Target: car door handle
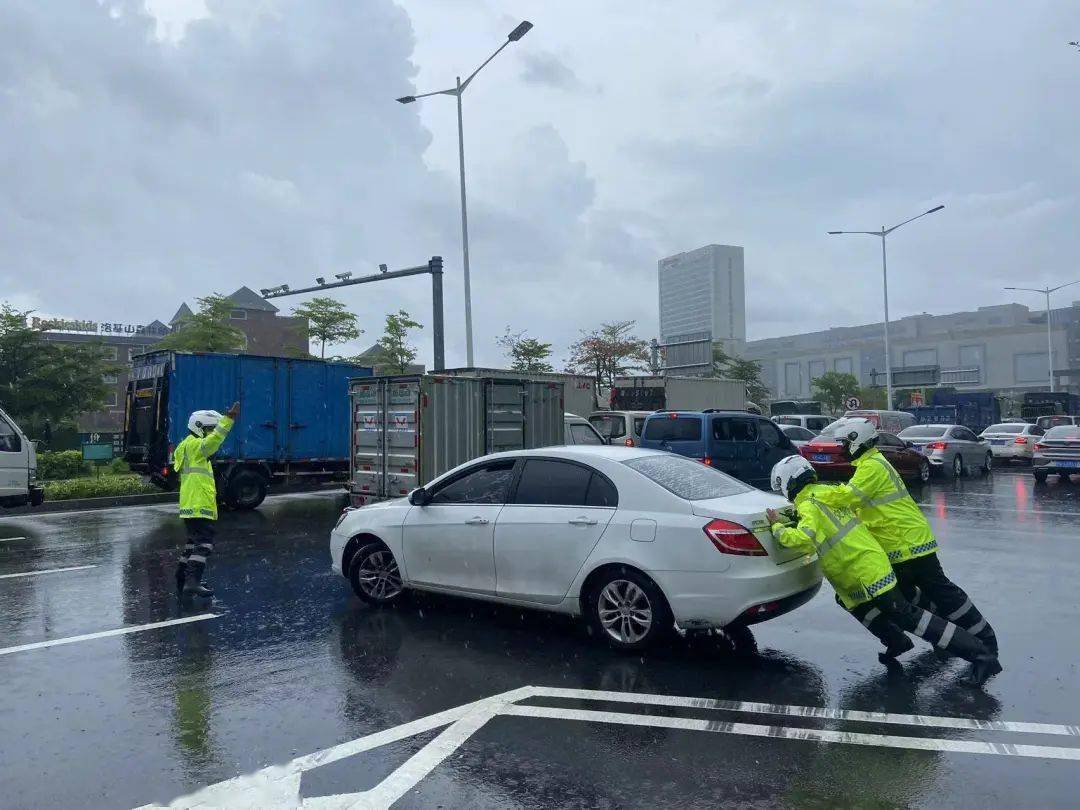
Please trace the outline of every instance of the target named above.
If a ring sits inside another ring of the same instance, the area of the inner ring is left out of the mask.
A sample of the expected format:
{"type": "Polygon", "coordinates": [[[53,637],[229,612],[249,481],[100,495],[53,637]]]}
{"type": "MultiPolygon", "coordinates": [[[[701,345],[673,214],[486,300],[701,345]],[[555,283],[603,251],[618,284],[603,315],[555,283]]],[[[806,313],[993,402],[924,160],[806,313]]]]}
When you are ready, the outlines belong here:
{"type": "Polygon", "coordinates": [[[486,525],[490,522],[488,520],[478,516],[477,516],[465,521],[465,525],[486,525]]]}
{"type": "Polygon", "coordinates": [[[592,526],[597,524],[597,520],[584,517],[569,519],[568,523],[572,525],[583,526],[592,526]]]}

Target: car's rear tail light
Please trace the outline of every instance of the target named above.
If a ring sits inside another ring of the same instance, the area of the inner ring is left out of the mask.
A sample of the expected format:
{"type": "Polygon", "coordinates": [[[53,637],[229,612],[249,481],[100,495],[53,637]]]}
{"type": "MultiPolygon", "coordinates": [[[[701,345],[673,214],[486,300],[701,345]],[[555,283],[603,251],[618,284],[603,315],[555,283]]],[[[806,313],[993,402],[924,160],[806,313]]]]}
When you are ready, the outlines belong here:
{"type": "Polygon", "coordinates": [[[759,618],[764,615],[775,613],[780,609],[781,605],[780,601],[772,601],[753,606],[745,610],[741,615],[745,619],[752,619],[759,618]]]}
{"type": "Polygon", "coordinates": [[[1018,436],[1014,441],[1014,443],[1023,445],[1027,445],[1027,438],[1023,436],[1018,436]]]}
{"type": "Polygon", "coordinates": [[[627,447],[634,447],[635,445],[634,441],[633,439],[628,437],[624,441],[624,445],[627,447]]]}
{"type": "Polygon", "coordinates": [[[767,552],[750,530],[739,524],[729,521],[716,519],[703,527],[706,534],[714,545],[721,553],[745,556],[767,556],[767,552]]]}
{"type": "Polygon", "coordinates": [[[948,443],[943,441],[935,441],[937,442],[932,442],[927,445],[927,449],[932,450],[946,450],[948,447],[948,443]]]}

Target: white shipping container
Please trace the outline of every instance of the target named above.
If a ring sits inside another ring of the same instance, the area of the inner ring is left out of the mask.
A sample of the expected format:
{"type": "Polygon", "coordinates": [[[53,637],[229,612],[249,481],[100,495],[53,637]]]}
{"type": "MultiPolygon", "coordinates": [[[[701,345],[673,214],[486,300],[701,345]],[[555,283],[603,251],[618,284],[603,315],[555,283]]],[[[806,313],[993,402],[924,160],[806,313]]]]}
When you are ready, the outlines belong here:
{"type": "Polygon", "coordinates": [[[440,371],[436,373],[457,376],[512,379],[525,379],[542,382],[557,382],[563,384],[564,407],[566,412],[585,417],[599,408],[608,408],[608,400],[599,401],[597,397],[595,381],[591,376],[565,373],[527,373],[504,369],[482,368],[459,368],[440,371]]]}

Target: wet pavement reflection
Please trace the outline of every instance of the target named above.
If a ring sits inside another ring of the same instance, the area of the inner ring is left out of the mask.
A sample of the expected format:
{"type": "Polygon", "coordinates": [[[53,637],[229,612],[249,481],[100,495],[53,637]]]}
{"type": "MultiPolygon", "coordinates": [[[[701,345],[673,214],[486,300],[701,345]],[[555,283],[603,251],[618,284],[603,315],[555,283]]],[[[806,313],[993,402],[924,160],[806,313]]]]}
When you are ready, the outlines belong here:
{"type": "MultiPolygon", "coordinates": [[[[1080,484],[1037,484],[1019,467],[985,477],[935,481],[917,493],[939,536],[945,569],[972,594],[998,630],[1006,671],[981,692],[959,684],[964,665],[916,650],[901,672],[888,672],[877,662],[875,641],[836,607],[827,588],[805,608],[754,628],[753,637],[676,639],[643,656],[621,656],[601,646],[570,618],[427,595],[415,595],[394,609],[374,610],[358,602],[329,566],[327,537],[342,504],[331,494],[275,497],[254,513],[224,514],[209,577],[219,595],[211,606],[179,605],[171,577],[183,531],[169,506],[0,519],[0,545],[0,575],[92,565],[77,571],[0,579],[0,649],[213,612],[217,618],[1,655],[0,803],[14,807],[130,807],[173,800],[197,789],[481,698],[527,685],[939,716],[1077,724],[1080,718],[1075,654],[1080,614],[1074,595],[1080,571],[1080,484]]],[[[398,806],[554,807],[695,806],[1069,806],[1080,763],[804,741],[553,719],[498,716],[403,797],[398,806]]],[[[371,789],[436,735],[431,732],[303,774],[300,795],[310,798],[371,789]]],[[[966,739],[969,733],[735,712],[724,713],[722,721],[966,739]]],[[[716,719],[716,713],[538,697],[524,704],[716,719]]],[[[1031,735],[1023,743],[1066,746],[1070,742],[1031,735]]]]}

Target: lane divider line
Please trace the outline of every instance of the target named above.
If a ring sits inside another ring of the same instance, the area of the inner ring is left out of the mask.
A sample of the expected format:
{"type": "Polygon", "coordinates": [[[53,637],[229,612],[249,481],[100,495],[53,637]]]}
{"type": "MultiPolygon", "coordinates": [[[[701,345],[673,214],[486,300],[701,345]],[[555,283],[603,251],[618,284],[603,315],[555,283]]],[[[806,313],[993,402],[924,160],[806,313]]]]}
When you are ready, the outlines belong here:
{"type": "Polygon", "coordinates": [[[29,577],[57,573],[84,570],[96,568],[96,564],[76,566],[27,572],[0,575],[0,579],[5,579],[23,577],[29,577]]]}
{"type": "MultiPolygon", "coordinates": [[[[1034,515],[1059,516],[1077,518],[1080,513],[1074,512],[1051,511],[1038,509],[1031,509],[1023,510],[992,507],[958,506],[945,503],[944,508],[946,512],[953,511],[973,511],[987,513],[995,513],[993,512],[1034,515]]],[[[918,503],[922,508],[936,510],[940,508],[938,504],[918,503]]]]}
{"type": "Polygon", "coordinates": [[[1040,746],[966,740],[924,738],[818,729],[771,726],[744,723],[611,712],[514,705],[502,709],[501,715],[546,719],[574,720],[623,725],[686,730],[770,738],[945,752],[952,752],[1080,761],[1080,748],[1040,746]]]}
{"type": "Polygon", "coordinates": [[[0,538],[0,543],[5,542],[21,540],[25,540],[28,538],[24,536],[16,536],[14,537],[10,537],[0,538]]]}
{"type": "Polygon", "coordinates": [[[39,642],[4,648],[0,648],[0,656],[33,650],[122,635],[212,619],[218,618],[225,614],[200,614],[192,616],[139,625],[129,626],[111,630],[39,642]]]}
{"type": "Polygon", "coordinates": [[[821,719],[942,728],[1013,732],[1068,736],[1080,736],[1080,726],[1072,725],[990,720],[986,721],[964,718],[889,713],[821,707],[776,704],[623,692],[542,687],[537,690],[537,697],[548,697],[672,707],[717,710],[821,719]]]}

